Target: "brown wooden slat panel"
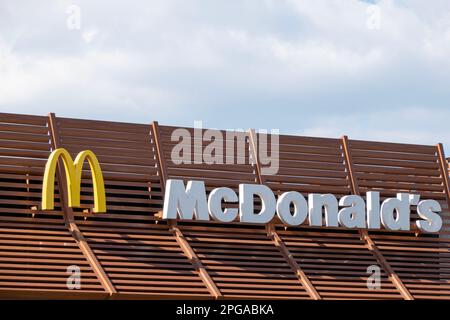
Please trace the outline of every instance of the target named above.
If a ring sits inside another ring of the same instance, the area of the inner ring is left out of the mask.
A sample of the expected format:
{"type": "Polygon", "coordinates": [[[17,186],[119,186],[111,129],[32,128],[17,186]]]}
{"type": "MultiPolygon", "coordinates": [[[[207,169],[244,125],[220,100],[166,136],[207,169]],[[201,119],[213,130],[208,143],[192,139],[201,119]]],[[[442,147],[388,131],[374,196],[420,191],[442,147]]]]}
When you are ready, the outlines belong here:
{"type": "Polygon", "coordinates": [[[359,154],[359,156],[353,156],[354,168],[359,185],[363,187],[385,190],[385,189],[402,192],[406,189],[413,190],[415,186],[418,192],[430,192],[437,191],[443,194],[444,190],[442,184],[442,179],[439,184],[438,180],[441,176],[439,170],[439,166],[437,154],[437,148],[429,146],[394,145],[368,142],[355,141],[349,140],[350,146],[352,154],[359,154]],[[383,159],[378,159],[374,157],[372,150],[376,150],[376,153],[382,155],[383,159]],[[408,183],[401,182],[402,176],[397,175],[404,173],[408,183]],[[374,180],[373,173],[377,179],[374,180]],[[395,148],[395,153],[391,151],[395,148]]]}
{"type": "Polygon", "coordinates": [[[364,242],[356,231],[327,231],[309,228],[297,228],[286,230],[279,228],[278,233],[296,260],[320,294],[325,299],[332,299],[336,296],[359,299],[371,298],[376,299],[392,298],[401,299],[400,295],[383,271],[381,286],[381,290],[370,290],[367,286],[367,278],[371,275],[367,273],[368,266],[378,265],[377,261],[367,248],[364,242]]]}
{"type": "Polygon", "coordinates": [[[345,170],[344,158],[341,144],[338,139],[315,138],[288,136],[279,136],[280,145],[279,149],[280,169],[276,175],[262,175],[263,182],[274,190],[287,191],[297,191],[303,193],[306,197],[308,193],[332,193],[338,195],[345,195],[350,193],[349,182],[345,170]]]}
{"type": "Polygon", "coordinates": [[[354,140],[350,140],[352,149],[375,150],[382,151],[397,152],[417,154],[423,154],[434,155],[437,149],[433,146],[412,144],[380,142],[368,141],[354,140]]]}
{"type": "Polygon", "coordinates": [[[208,292],[193,268],[182,252],[175,239],[165,224],[152,224],[146,223],[141,227],[131,227],[125,222],[115,222],[111,221],[107,226],[90,220],[85,222],[79,221],[80,229],[99,260],[102,264],[119,293],[134,292],[158,293],[164,295],[170,292],[176,293],[175,288],[169,289],[174,281],[179,283],[177,291],[194,294],[201,293],[207,296],[208,292]],[[164,279],[164,275],[174,272],[173,279],[164,279]],[[125,274],[128,281],[121,280],[125,274]],[[140,286],[130,286],[134,282],[140,286]],[[185,279],[185,275],[191,276],[185,279]],[[143,281],[143,277],[148,280],[143,281]]]}
{"type": "Polygon", "coordinates": [[[414,234],[404,235],[387,235],[373,232],[371,236],[393,268],[400,277],[405,285],[416,299],[432,299],[450,298],[450,292],[446,286],[450,281],[448,261],[450,261],[450,244],[448,239],[440,239],[430,236],[419,236],[417,238],[414,234]]]}
{"type": "MultiPolygon", "coordinates": [[[[235,151],[233,164],[195,164],[193,155],[190,163],[178,165],[172,161],[172,147],[179,142],[171,142],[171,136],[174,130],[179,128],[167,126],[159,126],[162,149],[167,166],[168,174],[168,178],[175,179],[182,179],[186,182],[189,180],[200,180],[205,181],[205,185],[208,187],[227,186],[237,190],[240,183],[256,183],[256,175],[252,160],[250,158],[248,136],[246,133],[237,133],[241,138],[245,139],[244,150],[245,148],[245,157],[239,158],[235,151]],[[238,160],[245,162],[239,164],[238,160]]],[[[226,153],[227,131],[220,131],[224,138],[224,162],[226,153]]],[[[192,128],[181,128],[189,131],[191,135],[192,149],[194,151],[194,133],[192,128]]],[[[212,142],[209,141],[198,141],[202,146],[202,150],[212,142]]],[[[234,152],[238,145],[234,143],[234,152]]]]}
{"type": "Polygon", "coordinates": [[[246,298],[270,296],[274,298],[297,298],[310,299],[309,295],[298,280],[294,273],[279,251],[268,237],[264,228],[259,227],[253,228],[240,225],[229,225],[225,228],[219,224],[206,224],[202,226],[187,223],[183,223],[178,226],[225,298],[246,298]]]}
{"type": "Polygon", "coordinates": [[[38,298],[56,290],[62,294],[70,292],[74,297],[78,294],[67,287],[67,280],[70,275],[67,271],[68,267],[73,265],[80,266],[81,272],[81,292],[102,294],[103,290],[98,279],[65,224],[64,217],[59,207],[58,186],[55,187],[55,210],[46,212],[30,209],[40,206],[41,199],[42,177],[47,158],[51,150],[51,139],[46,117],[27,116],[6,114],[0,114],[0,173],[0,291],[16,290],[27,291],[27,296],[38,298]]]}
{"type": "Polygon", "coordinates": [[[433,199],[440,201],[441,205],[444,209],[443,215],[445,227],[450,226],[450,220],[448,215],[445,190],[441,173],[438,155],[438,148],[434,146],[413,145],[358,141],[349,140],[350,150],[353,156],[355,178],[359,186],[359,190],[363,196],[365,192],[372,190],[380,191],[382,197],[395,197],[398,192],[406,192],[420,194],[423,199],[433,199]]]}
{"type": "MultiPolygon", "coordinates": [[[[210,294],[192,265],[184,254],[166,223],[155,224],[156,220],[154,214],[162,209],[162,187],[158,172],[154,144],[150,126],[96,121],[91,121],[57,118],[61,146],[66,148],[73,156],[85,149],[94,150],[99,161],[104,174],[107,202],[107,213],[91,215],[75,210],[75,217],[80,230],[119,295],[127,294],[158,295],[162,298],[166,297],[201,296],[208,299],[210,294]]],[[[92,208],[93,199],[91,175],[86,165],[82,185],[82,208],[92,208]]]]}
{"type": "MultiPolygon", "coordinates": [[[[157,174],[154,146],[151,140],[150,131],[151,126],[95,121],[89,121],[61,118],[57,118],[61,146],[65,147],[73,156],[84,149],[96,150],[96,155],[99,160],[104,175],[107,199],[107,205],[110,213],[121,213],[126,214],[141,211],[147,213],[160,211],[162,206],[161,187],[157,174]],[[113,156],[108,151],[117,149],[118,145],[126,148],[121,153],[113,156]],[[73,142],[79,142],[83,147],[74,147],[73,142]],[[134,149],[138,150],[137,158],[134,153],[134,149]],[[135,194],[126,191],[136,190],[135,194]],[[116,184],[118,180],[122,185],[116,184]],[[141,184],[144,180],[147,184],[141,184]]],[[[86,170],[83,177],[82,208],[90,208],[93,202],[92,193],[92,182],[90,176],[90,171],[86,170]]],[[[87,165],[83,168],[88,169],[87,165]]]]}
{"type": "MultiPolygon", "coordinates": [[[[351,150],[355,166],[356,179],[362,193],[369,190],[379,190],[383,197],[394,196],[398,192],[407,192],[419,194],[424,198],[439,200],[443,209],[442,215],[444,222],[443,234],[449,224],[448,211],[443,178],[441,174],[437,147],[431,146],[407,145],[357,141],[350,141],[351,150]]],[[[445,248],[448,242],[434,235],[387,232],[371,232],[370,237],[390,266],[400,279],[404,286],[415,299],[424,299],[432,297],[448,298],[448,292],[439,286],[446,283],[446,267],[445,260],[448,254],[445,248]]]]}
{"type": "MultiPolygon", "coordinates": [[[[82,150],[91,149],[97,154],[103,168],[107,190],[108,214],[96,215],[76,210],[75,217],[81,231],[119,293],[116,298],[213,298],[165,222],[157,221],[153,214],[162,209],[163,188],[153,133],[150,125],[58,118],[60,142],[74,156],[82,150]]],[[[59,295],[65,297],[66,264],[79,264],[84,278],[83,297],[105,297],[102,286],[65,225],[56,189],[55,210],[50,212],[32,211],[31,206],[39,206],[43,169],[51,147],[46,117],[0,114],[0,296],[7,294],[28,297],[59,295]]],[[[371,238],[413,296],[419,299],[450,298],[450,283],[448,265],[450,258],[449,242],[443,235],[450,232],[447,205],[436,147],[350,140],[349,145],[353,156],[355,175],[361,193],[370,190],[380,190],[383,198],[407,191],[420,193],[422,197],[440,200],[445,210],[446,228],[441,237],[388,232],[371,232],[371,238]]],[[[188,222],[177,225],[224,296],[231,299],[254,298],[274,298],[307,299],[311,297],[263,228],[239,224],[202,223],[188,222]]],[[[298,264],[305,272],[315,288],[324,299],[401,299],[399,292],[383,272],[382,290],[372,291],[366,287],[367,266],[379,263],[356,231],[326,228],[285,228],[278,226],[276,230],[298,264]]],[[[264,176],[264,182],[275,191],[296,190],[305,194],[313,192],[341,195],[350,194],[350,182],[347,176],[341,140],[335,139],[289,136],[280,136],[280,170],[276,176],[264,176]]],[[[171,151],[176,142],[170,141],[170,136],[175,127],[161,126],[162,152],[166,159],[168,178],[205,180],[208,192],[214,187],[229,186],[236,190],[239,183],[258,183],[257,172],[251,161],[249,143],[245,142],[245,164],[225,165],[186,164],[176,165],[171,160],[171,151]]],[[[91,208],[93,200],[90,174],[87,170],[83,175],[82,208],[91,208]]],[[[236,150],[237,146],[224,147],[224,151],[236,150]]],[[[74,298],[83,294],[73,292],[74,298]]]]}

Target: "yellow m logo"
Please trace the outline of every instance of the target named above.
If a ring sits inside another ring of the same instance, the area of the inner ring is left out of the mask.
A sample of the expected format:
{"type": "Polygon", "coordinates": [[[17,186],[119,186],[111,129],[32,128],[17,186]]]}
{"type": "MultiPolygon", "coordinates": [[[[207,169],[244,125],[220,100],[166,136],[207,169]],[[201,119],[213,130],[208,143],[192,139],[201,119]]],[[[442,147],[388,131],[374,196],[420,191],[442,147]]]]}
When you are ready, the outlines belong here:
{"type": "Polygon", "coordinates": [[[94,197],[94,212],[106,212],[106,200],[103,176],[98,160],[94,153],[90,150],[86,150],[79,153],[74,162],[66,149],[62,148],[58,148],[52,152],[46,164],[43,183],[42,196],[42,210],[54,210],[54,183],[57,164],[61,156],[65,169],[68,191],[68,207],[80,207],[81,180],[83,163],[87,159],[92,173],[92,177],[94,197]]]}

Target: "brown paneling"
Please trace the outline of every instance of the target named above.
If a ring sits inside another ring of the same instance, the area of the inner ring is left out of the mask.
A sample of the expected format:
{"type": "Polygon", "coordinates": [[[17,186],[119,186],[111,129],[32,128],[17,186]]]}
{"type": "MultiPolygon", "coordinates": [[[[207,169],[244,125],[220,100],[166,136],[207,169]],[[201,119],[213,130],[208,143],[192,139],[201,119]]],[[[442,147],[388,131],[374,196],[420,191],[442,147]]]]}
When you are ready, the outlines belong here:
{"type": "MultiPolygon", "coordinates": [[[[294,272],[262,227],[243,226],[239,224],[218,224],[213,222],[204,224],[192,223],[177,223],[179,228],[215,285],[220,291],[224,298],[238,299],[245,298],[299,298],[308,299],[309,295],[298,280],[294,272]]],[[[167,168],[167,177],[173,179],[182,179],[186,182],[190,180],[200,180],[205,181],[207,191],[220,186],[228,186],[237,191],[239,183],[257,183],[256,169],[251,158],[247,133],[241,133],[241,137],[246,137],[244,148],[246,154],[239,159],[236,150],[237,146],[232,144],[230,139],[226,140],[227,132],[221,131],[224,138],[223,154],[232,149],[236,152],[232,164],[219,163],[215,164],[201,165],[194,163],[196,151],[192,146],[193,154],[189,163],[178,164],[174,162],[171,152],[173,147],[179,141],[172,141],[172,134],[176,127],[159,126],[163,156],[166,160],[167,168]]],[[[182,128],[190,134],[192,144],[197,143],[204,149],[209,142],[194,139],[194,130],[189,128],[182,128]]]]}
{"type": "MultiPolygon", "coordinates": [[[[244,148],[245,155],[238,157],[237,155],[236,144],[232,148],[233,143],[231,139],[227,139],[226,131],[221,131],[224,138],[223,149],[224,156],[227,151],[234,150],[235,154],[232,164],[221,163],[209,164],[199,164],[195,163],[195,157],[200,156],[193,144],[198,144],[202,150],[211,142],[204,141],[200,139],[194,139],[194,130],[190,128],[179,128],[167,126],[159,126],[162,146],[162,151],[167,164],[167,177],[173,179],[183,179],[184,181],[195,180],[204,180],[207,190],[217,187],[229,186],[237,191],[239,183],[256,183],[257,179],[254,167],[250,158],[250,152],[248,139],[246,138],[244,148]],[[190,133],[192,144],[192,152],[189,163],[178,164],[173,161],[172,153],[173,147],[179,143],[179,141],[172,141],[172,135],[175,129],[183,129],[190,133]]],[[[241,137],[247,137],[247,133],[239,133],[241,137]]]]}
{"type": "Polygon", "coordinates": [[[332,193],[338,196],[350,194],[350,190],[349,183],[345,169],[344,158],[340,139],[334,139],[316,138],[295,136],[280,136],[279,141],[280,168],[277,175],[262,175],[265,184],[276,192],[281,193],[285,191],[298,191],[305,195],[308,193],[332,193]]]}
{"type": "Polygon", "coordinates": [[[160,178],[158,172],[154,141],[150,125],[131,124],[56,118],[60,140],[60,146],[66,148],[74,158],[78,152],[88,149],[94,151],[100,163],[104,175],[108,212],[103,214],[93,214],[85,211],[93,206],[92,183],[89,170],[84,170],[82,184],[82,209],[74,211],[77,225],[120,297],[132,294],[140,296],[168,298],[179,297],[210,297],[207,289],[192,265],[182,251],[167,224],[157,221],[154,214],[162,209],[162,191],[160,178]]]}
{"type": "Polygon", "coordinates": [[[56,192],[55,211],[45,212],[38,210],[41,200],[42,178],[46,161],[51,149],[50,136],[47,117],[43,117],[20,115],[0,114],[0,273],[0,293],[3,297],[8,296],[8,292],[15,292],[20,296],[26,296],[36,298],[53,295],[60,296],[78,295],[73,290],[69,290],[66,283],[68,277],[67,268],[73,265],[79,266],[81,271],[81,290],[75,290],[82,295],[100,297],[106,296],[98,279],[65,224],[64,216],[61,210],[57,190],[56,192]]]}
{"type": "Polygon", "coordinates": [[[283,256],[268,237],[264,228],[238,225],[224,225],[212,223],[202,225],[186,223],[179,223],[179,227],[217,286],[226,299],[259,299],[263,298],[278,299],[309,299],[309,295],[297,278],[295,274],[283,256]]]}
{"type": "MultiPolygon", "coordinates": [[[[275,224],[278,218],[274,218],[266,227],[267,233],[273,242],[293,271],[311,298],[315,300],[321,300],[322,298],[306,274],[297,262],[282,239],[276,231],[275,224]]],[[[255,164],[258,183],[265,184],[265,177],[263,174],[263,170],[261,162],[261,157],[259,149],[260,148],[260,144],[258,140],[258,136],[254,130],[250,128],[249,133],[251,154],[255,160],[255,164]]],[[[275,150],[270,150],[270,155],[274,154],[275,150]]],[[[269,154],[263,156],[268,156],[269,154]]]]}
{"type": "MultiPolygon", "coordinates": [[[[62,210],[65,216],[66,224],[84,255],[101,283],[104,289],[108,293],[109,297],[117,292],[97,258],[79,229],[74,218],[73,209],[69,207],[67,202],[69,190],[68,190],[66,170],[63,167],[63,161],[59,159],[56,173],[56,177],[59,185],[60,192],[59,196],[62,203],[62,210]]],[[[54,113],[49,113],[49,126],[51,133],[52,149],[55,150],[61,147],[60,144],[60,136],[59,127],[54,113]]]]}
{"type": "Polygon", "coordinates": [[[450,257],[449,244],[447,239],[438,239],[435,237],[431,237],[400,234],[381,234],[372,232],[371,237],[412,295],[417,299],[450,299],[450,292],[448,284],[450,280],[448,262],[450,257]]]}
{"type": "MultiPolygon", "coordinates": [[[[367,247],[373,254],[377,260],[378,264],[382,267],[387,274],[388,277],[392,282],[405,300],[414,300],[414,298],[399,277],[395,272],[374,242],[370,236],[368,230],[359,230],[360,238],[365,241],[367,247]]],[[[356,179],[354,166],[353,155],[349,145],[349,141],[347,136],[342,136],[342,144],[345,158],[346,168],[350,182],[351,189],[353,194],[356,195],[361,196],[358,180],[356,179]]]]}
{"type": "MultiPolygon", "coordinates": [[[[108,212],[104,214],[92,214],[89,209],[93,206],[92,184],[89,170],[84,170],[82,185],[82,209],[73,209],[74,221],[93,256],[117,292],[111,298],[122,299],[216,298],[361,299],[402,299],[402,284],[415,299],[449,298],[449,232],[448,205],[442,166],[443,153],[435,146],[414,145],[348,140],[348,151],[353,159],[350,173],[341,139],[280,136],[280,171],[275,175],[264,175],[251,152],[248,134],[242,133],[246,138],[243,158],[234,157],[234,164],[173,163],[171,151],[178,142],[171,139],[175,127],[148,125],[62,118],[55,118],[57,142],[75,157],[78,152],[89,149],[96,153],[104,173],[108,212]],[[188,222],[166,223],[154,215],[162,210],[164,182],[166,178],[205,181],[208,193],[214,187],[229,186],[237,191],[239,183],[265,183],[276,193],[294,190],[304,193],[332,193],[338,196],[359,192],[363,196],[367,190],[379,190],[383,197],[395,196],[397,192],[420,193],[422,198],[438,199],[444,209],[445,228],[440,236],[406,232],[370,231],[369,235],[373,251],[361,231],[331,228],[285,227],[274,221],[267,230],[263,227],[234,223],[229,224],[188,222]],[[372,265],[383,267],[381,289],[369,290],[367,267],[372,265]],[[391,282],[394,273],[402,283],[391,282]]],[[[108,298],[107,293],[87,257],[88,251],[82,251],[66,223],[60,203],[57,185],[55,195],[55,211],[47,212],[38,210],[40,203],[44,167],[52,146],[47,117],[0,114],[0,298],[58,297],[63,298],[108,298]],[[82,291],[71,291],[66,288],[67,265],[80,265],[82,272],[82,291]]],[[[236,150],[237,146],[225,145],[222,151],[236,150]]],[[[204,148],[209,142],[196,140],[204,148]]],[[[193,128],[180,128],[188,131],[194,137],[193,128]]],[[[194,155],[200,151],[192,149],[194,155]]]]}
{"type": "Polygon", "coordinates": [[[396,144],[364,141],[350,140],[350,147],[353,157],[355,171],[361,193],[371,190],[374,191],[380,191],[381,195],[387,197],[395,196],[399,192],[408,192],[421,194],[423,198],[435,199],[439,201],[445,200],[445,195],[438,161],[437,148],[433,146],[402,145],[396,144]]]}
{"type": "Polygon", "coordinates": [[[378,264],[376,259],[368,249],[357,231],[318,230],[310,228],[290,228],[286,230],[279,226],[278,233],[321,296],[325,299],[381,299],[385,298],[394,299],[401,299],[401,295],[381,268],[381,290],[370,290],[367,286],[368,276],[367,267],[378,264]]]}
{"type": "MultiPolygon", "coordinates": [[[[382,198],[395,196],[399,192],[406,192],[420,194],[423,199],[434,199],[440,202],[443,209],[444,228],[439,235],[431,235],[418,232],[412,224],[412,232],[392,232],[370,231],[370,237],[381,253],[413,297],[417,299],[430,298],[450,298],[449,292],[446,287],[448,280],[447,274],[448,270],[446,262],[449,256],[447,240],[449,222],[448,215],[448,205],[445,189],[445,181],[440,168],[438,148],[434,146],[429,146],[349,140],[349,144],[353,159],[357,182],[362,193],[371,190],[381,192],[382,198]]],[[[417,214],[413,213],[412,218],[417,218],[417,214]]]]}
{"type": "MultiPolygon", "coordinates": [[[[383,270],[381,290],[370,290],[367,286],[368,273],[367,268],[373,265],[379,265],[375,255],[368,249],[359,232],[342,229],[337,231],[332,229],[302,227],[298,228],[289,228],[279,225],[276,230],[279,236],[301,269],[322,298],[327,299],[345,298],[362,299],[401,298],[396,288],[388,278],[383,270]]],[[[352,194],[352,182],[345,162],[344,147],[341,139],[333,139],[287,136],[280,136],[280,169],[278,174],[274,176],[262,175],[263,182],[271,186],[274,191],[282,192],[294,190],[302,192],[306,197],[308,193],[332,193],[338,196],[352,194]]]]}

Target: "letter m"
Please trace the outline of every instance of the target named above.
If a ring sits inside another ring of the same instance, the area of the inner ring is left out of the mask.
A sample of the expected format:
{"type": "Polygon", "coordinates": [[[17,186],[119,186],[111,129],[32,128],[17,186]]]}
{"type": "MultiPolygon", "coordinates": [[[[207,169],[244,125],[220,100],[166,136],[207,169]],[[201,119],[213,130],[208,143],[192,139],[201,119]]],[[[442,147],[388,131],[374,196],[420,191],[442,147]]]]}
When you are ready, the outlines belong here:
{"type": "MultiPolygon", "coordinates": [[[[54,188],[56,168],[58,164],[58,161],[61,157],[65,170],[68,192],[68,207],[80,207],[80,198],[83,163],[87,159],[91,170],[94,196],[94,212],[106,212],[106,200],[103,176],[98,160],[94,153],[90,150],[86,150],[79,153],[74,162],[67,150],[63,148],[58,148],[51,153],[45,168],[42,192],[42,210],[54,210],[54,188]]],[[[60,190],[61,193],[61,185],[60,190]]]]}
{"type": "Polygon", "coordinates": [[[163,219],[176,219],[178,214],[182,220],[194,220],[194,214],[197,220],[208,221],[209,217],[207,205],[206,194],[204,182],[200,181],[190,181],[187,183],[186,190],[182,180],[176,180],[168,179],[166,186],[163,214],[163,219]]]}

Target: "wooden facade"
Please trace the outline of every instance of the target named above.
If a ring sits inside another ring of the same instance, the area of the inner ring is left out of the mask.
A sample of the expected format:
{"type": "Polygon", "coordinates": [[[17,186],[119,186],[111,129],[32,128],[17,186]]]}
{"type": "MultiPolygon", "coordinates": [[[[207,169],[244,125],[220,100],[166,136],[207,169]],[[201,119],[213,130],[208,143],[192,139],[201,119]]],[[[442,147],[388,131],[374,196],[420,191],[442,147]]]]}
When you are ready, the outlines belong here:
{"type": "Polygon", "coordinates": [[[280,169],[277,175],[264,175],[254,149],[255,133],[246,135],[246,164],[177,165],[170,161],[172,148],[171,133],[175,128],[154,123],[138,124],[61,118],[54,115],[38,116],[0,113],[0,298],[119,299],[443,299],[450,299],[450,237],[448,164],[441,144],[433,146],[361,141],[345,137],[333,139],[280,135],[280,169]],[[162,221],[158,213],[162,210],[164,187],[167,179],[204,180],[208,190],[223,185],[237,190],[239,183],[264,183],[276,193],[291,190],[304,193],[332,193],[339,196],[351,194],[364,195],[367,190],[381,191],[382,198],[395,196],[397,192],[418,193],[424,198],[438,200],[443,208],[444,227],[439,235],[405,232],[370,231],[302,226],[287,228],[275,221],[265,227],[235,223],[162,221]],[[82,209],[71,209],[66,204],[67,192],[64,181],[64,170],[58,170],[54,211],[40,211],[43,171],[50,152],[59,147],[65,148],[74,156],[82,150],[91,149],[99,158],[105,181],[108,212],[99,214],[90,213],[93,201],[90,173],[86,170],[82,185],[82,209]],[[382,271],[381,289],[373,290],[367,288],[367,268],[371,265],[379,265],[382,271]],[[70,264],[81,267],[81,290],[70,290],[67,286],[67,268],[70,264]]]}

